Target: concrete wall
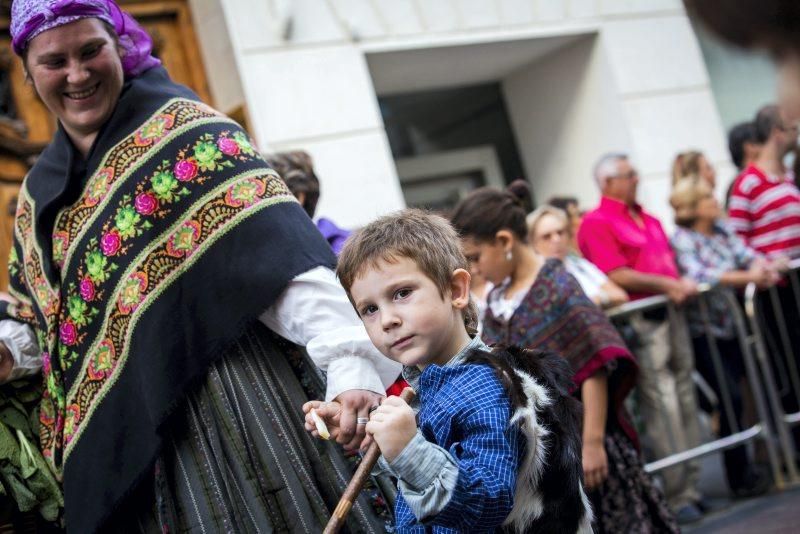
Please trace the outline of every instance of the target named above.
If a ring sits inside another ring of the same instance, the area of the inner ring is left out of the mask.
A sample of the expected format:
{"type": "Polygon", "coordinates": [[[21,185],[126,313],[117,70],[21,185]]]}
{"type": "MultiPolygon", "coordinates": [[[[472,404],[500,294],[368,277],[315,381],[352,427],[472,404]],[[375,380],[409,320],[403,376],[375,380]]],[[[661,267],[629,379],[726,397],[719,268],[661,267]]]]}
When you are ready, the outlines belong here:
{"type": "Polygon", "coordinates": [[[577,196],[582,206],[594,206],[600,195],[589,179],[591,169],[598,155],[610,151],[629,151],[632,145],[626,125],[620,121],[623,109],[603,48],[597,37],[587,37],[508,75],[503,81],[503,88],[523,161],[537,200],[542,203],[555,194],[577,196]]]}
{"type": "Polygon", "coordinates": [[[216,108],[224,112],[228,112],[246,103],[236,63],[235,56],[222,6],[218,1],[200,0],[189,0],[189,4],[202,58],[206,67],[208,86],[216,108]]]}
{"type": "MultiPolygon", "coordinates": [[[[443,46],[453,46],[597,31],[599,38],[592,44],[584,43],[564,53],[563,58],[574,65],[587,65],[584,73],[563,73],[556,63],[534,67],[559,79],[575,82],[576,102],[567,104],[556,86],[547,86],[536,91],[553,96],[564,111],[563,123],[554,128],[564,140],[542,164],[533,156],[525,157],[528,168],[542,173],[543,183],[533,180],[543,192],[557,189],[550,180],[567,176],[583,199],[593,187],[586,164],[590,153],[609,147],[629,148],[643,175],[641,201],[660,215],[672,218],[666,200],[668,171],[672,157],[679,149],[698,148],[708,152],[713,163],[728,166],[723,133],[699,48],[679,0],[195,0],[222,3],[255,133],[263,149],[278,150],[298,147],[307,148],[315,159],[324,190],[319,212],[345,225],[359,225],[378,214],[404,205],[376,102],[375,91],[364,57],[366,53],[443,46]],[[610,90],[607,110],[599,103],[610,90]],[[603,126],[605,119],[613,116],[615,123],[603,126]],[[602,56],[607,57],[608,67],[602,67],[602,56]],[[609,77],[613,83],[598,83],[609,77]]],[[[529,139],[543,139],[530,123],[517,127],[523,152],[529,139]]],[[[510,76],[505,87],[510,96],[525,81],[524,72],[510,76]]],[[[520,113],[554,114],[545,110],[533,111],[517,104],[520,113]]]]}
{"type": "Polygon", "coordinates": [[[632,152],[642,177],[639,193],[640,200],[665,220],[672,220],[672,211],[667,202],[670,186],[671,164],[676,153],[689,149],[698,149],[704,152],[722,177],[730,174],[732,167],[727,149],[725,134],[713,97],[708,76],[697,40],[685,13],[661,14],[603,22],[602,36],[615,77],[624,112],[622,119],[628,128],[633,148],[632,152]]]}
{"type": "Polygon", "coordinates": [[[726,130],[739,122],[752,120],[759,108],[767,103],[774,102],[776,98],[776,67],[767,54],[738,49],[715,40],[700,28],[695,28],[708,70],[716,102],[726,130]]]}

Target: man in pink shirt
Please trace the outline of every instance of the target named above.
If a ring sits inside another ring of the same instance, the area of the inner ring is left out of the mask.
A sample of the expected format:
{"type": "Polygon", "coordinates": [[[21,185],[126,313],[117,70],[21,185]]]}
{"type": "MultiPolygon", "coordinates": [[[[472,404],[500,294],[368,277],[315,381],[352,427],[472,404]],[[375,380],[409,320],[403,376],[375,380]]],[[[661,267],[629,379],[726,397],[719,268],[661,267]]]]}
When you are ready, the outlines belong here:
{"type": "MultiPolygon", "coordinates": [[[[680,305],[698,292],[694,282],[679,277],[672,249],[659,221],[644,211],[636,201],[638,174],[624,154],[609,154],[602,157],[595,166],[595,179],[602,194],[600,206],[585,215],[578,233],[578,244],[584,256],[630,294],[632,300],[663,293],[674,305],[680,305]]],[[[691,375],[694,363],[687,327],[682,315],[671,309],[659,308],[639,313],[630,318],[638,338],[638,346],[633,347],[640,364],[639,386],[642,417],[646,424],[645,435],[646,443],[657,459],[699,445],[697,407],[691,375]]],[[[699,463],[690,463],[664,470],[665,494],[680,522],[690,522],[702,518],[702,513],[697,504],[703,502],[696,488],[699,475],[699,463]]]]}

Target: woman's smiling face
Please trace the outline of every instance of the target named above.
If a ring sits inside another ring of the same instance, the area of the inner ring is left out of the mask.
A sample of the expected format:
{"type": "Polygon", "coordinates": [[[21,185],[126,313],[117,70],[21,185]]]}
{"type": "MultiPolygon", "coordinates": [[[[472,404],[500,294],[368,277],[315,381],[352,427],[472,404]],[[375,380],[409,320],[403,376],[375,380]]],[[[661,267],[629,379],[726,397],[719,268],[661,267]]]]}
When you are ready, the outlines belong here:
{"type": "Polygon", "coordinates": [[[112,114],[119,98],[124,80],[124,73],[116,42],[103,22],[95,18],[85,18],[46,31],[32,39],[27,50],[25,63],[29,75],[38,94],[46,106],[59,120],[74,142],[96,134],[112,114]]]}

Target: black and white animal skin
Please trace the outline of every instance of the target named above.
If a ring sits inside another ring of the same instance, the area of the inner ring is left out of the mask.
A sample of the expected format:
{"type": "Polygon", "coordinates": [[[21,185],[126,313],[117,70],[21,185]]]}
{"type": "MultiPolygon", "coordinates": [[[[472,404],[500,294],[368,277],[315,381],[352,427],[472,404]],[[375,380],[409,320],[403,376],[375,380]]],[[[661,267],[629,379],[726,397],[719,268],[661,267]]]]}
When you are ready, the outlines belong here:
{"type": "Polygon", "coordinates": [[[491,352],[473,350],[465,359],[465,363],[482,364],[492,367],[508,393],[514,411],[510,424],[519,424],[527,439],[526,456],[518,471],[514,506],[504,524],[506,531],[518,534],[529,533],[592,533],[592,510],[582,484],[581,428],[582,408],[580,402],[569,393],[572,373],[568,362],[555,353],[514,347],[494,347],[491,352]]]}

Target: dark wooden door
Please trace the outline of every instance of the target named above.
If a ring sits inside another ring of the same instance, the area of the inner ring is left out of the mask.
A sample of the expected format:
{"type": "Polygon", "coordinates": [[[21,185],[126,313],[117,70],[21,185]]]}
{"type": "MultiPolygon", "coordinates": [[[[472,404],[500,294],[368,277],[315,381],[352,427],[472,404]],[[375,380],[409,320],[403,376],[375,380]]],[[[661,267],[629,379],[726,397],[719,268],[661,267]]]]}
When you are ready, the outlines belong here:
{"type": "MultiPolygon", "coordinates": [[[[13,237],[13,221],[18,191],[24,177],[34,162],[36,157],[51,139],[56,127],[56,120],[42,103],[26,79],[21,60],[13,54],[10,44],[9,21],[10,0],[0,0],[0,100],[0,290],[5,290],[8,286],[7,260],[13,237]]],[[[205,74],[192,23],[190,10],[186,0],[158,1],[139,0],[129,1],[122,0],[120,4],[133,15],[147,30],[154,39],[154,52],[161,60],[174,80],[191,88],[206,102],[212,105],[205,74]]]]}

